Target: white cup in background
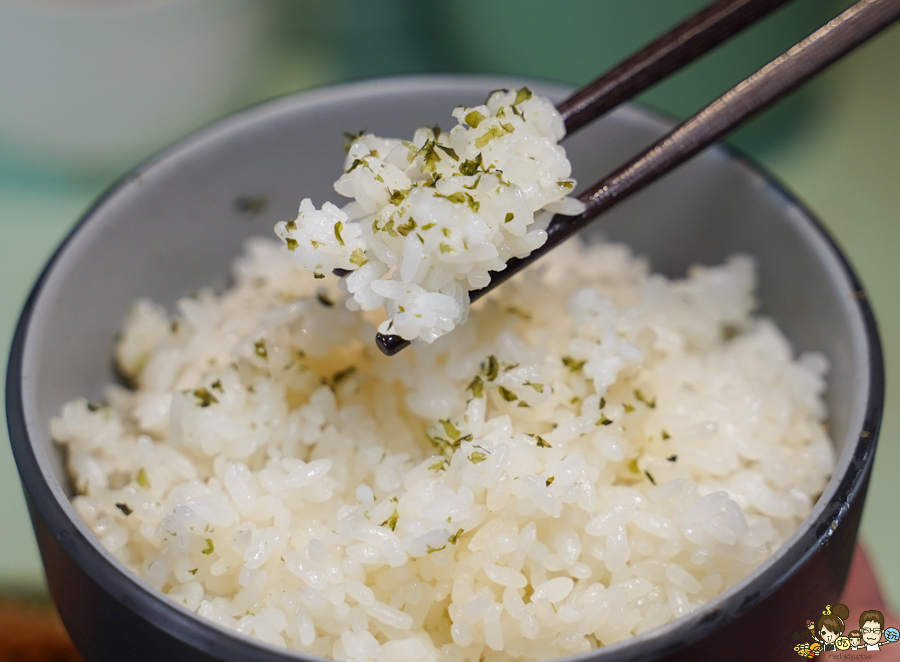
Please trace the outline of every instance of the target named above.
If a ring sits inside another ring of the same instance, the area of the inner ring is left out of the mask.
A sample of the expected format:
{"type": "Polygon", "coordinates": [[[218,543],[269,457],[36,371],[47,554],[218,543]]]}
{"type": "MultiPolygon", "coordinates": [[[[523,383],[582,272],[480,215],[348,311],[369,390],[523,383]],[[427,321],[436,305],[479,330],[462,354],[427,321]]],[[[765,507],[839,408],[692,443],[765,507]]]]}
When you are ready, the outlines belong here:
{"type": "Polygon", "coordinates": [[[122,168],[235,107],[264,55],[270,25],[271,3],[260,0],[0,0],[0,150],[13,152],[26,161],[52,167],[94,171],[122,168]]]}

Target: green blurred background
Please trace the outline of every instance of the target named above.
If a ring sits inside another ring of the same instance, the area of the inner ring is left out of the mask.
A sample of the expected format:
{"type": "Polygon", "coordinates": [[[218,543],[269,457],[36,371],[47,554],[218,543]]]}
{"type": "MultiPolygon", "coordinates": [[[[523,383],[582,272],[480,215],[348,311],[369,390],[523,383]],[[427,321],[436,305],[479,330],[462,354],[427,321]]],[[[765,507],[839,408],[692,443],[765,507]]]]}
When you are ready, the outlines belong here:
{"type": "MultiPolygon", "coordinates": [[[[459,71],[505,73],[583,84],[702,5],[704,0],[450,0],[425,3],[400,0],[105,0],[0,0],[0,283],[0,345],[6,353],[21,306],[42,265],[85,208],[120,174],[181,135],[232,111],[267,98],[317,85],[374,76],[459,71]]],[[[900,262],[894,252],[900,243],[898,168],[895,155],[900,153],[900,27],[895,27],[836,65],[799,92],[750,123],[730,140],[776,174],[817,212],[849,256],[867,287],[880,323],[889,374],[900,365],[900,262]]],[[[851,4],[836,0],[796,0],[738,38],[642,96],[641,102],[684,118],[851,4]]],[[[863,535],[894,608],[900,607],[900,570],[894,506],[900,498],[900,394],[889,386],[884,426],[863,523],[863,535]]],[[[0,591],[40,594],[46,589],[9,446],[3,438],[0,449],[0,591]]]]}

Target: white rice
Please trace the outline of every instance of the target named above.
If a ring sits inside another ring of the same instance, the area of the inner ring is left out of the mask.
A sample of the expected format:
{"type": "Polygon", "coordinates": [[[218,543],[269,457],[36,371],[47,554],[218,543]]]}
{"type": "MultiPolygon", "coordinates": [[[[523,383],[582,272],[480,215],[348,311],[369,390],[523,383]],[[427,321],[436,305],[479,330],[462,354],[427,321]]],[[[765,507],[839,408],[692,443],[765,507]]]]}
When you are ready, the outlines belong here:
{"type": "Polygon", "coordinates": [[[445,133],[437,127],[418,129],[410,142],[366,134],[351,137],[343,176],[334,184],[335,191],[353,201],[341,208],[327,202],[318,211],[309,199],[302,200],[297,219],[275,226],[295,262],[321,276],[337,268],[356,271],[347,280],[350,309],[374,310],[384,308],[388,318],[379,327],[379,332],[432,342],[466,320],[469,308],[468,291],[488,285],[491,271],[502,271],[511,258],[525,256],[546,242],[546,226],[553,213],[578,214],[585,208],[580,201],[566,196],[575,185],[564,149],[558,144],[565,134],[564,123],[551,101],[523,87],[517,91],[496,90],[481,107],[457,107],[452,113],[458,124],[445,133]]]}
{"type": "Polygon", "coordinates": [[[268,643],[333,659],[384,662],[547,659],[611,644],[683,616],[736,583],[776,550],[806,516],[833,468],[832,448],[823,424],[826,360],[816,353],[793,358],[787,340],[769,320],[753,317],[754,266],[747,257],[734,257],[718,268],[694,268],[685,280],[668,281],[619,245],[563,246],[473,308],[469,322],[441,341],[387,359],[372,344],[374,322],[346,309],[334,275],[315,281],[272,241],[254,240],[234,266],[234,287],[220,295],[209,291],[181,300],[174,316],[149,301],[137,301],[127,317],[115,358],[137,388],[109,386],[103,407],[75,399],[52,423],[53,435],[68,451],[77,511],[107,550],[135,573],[190,611],[268,643]]]}

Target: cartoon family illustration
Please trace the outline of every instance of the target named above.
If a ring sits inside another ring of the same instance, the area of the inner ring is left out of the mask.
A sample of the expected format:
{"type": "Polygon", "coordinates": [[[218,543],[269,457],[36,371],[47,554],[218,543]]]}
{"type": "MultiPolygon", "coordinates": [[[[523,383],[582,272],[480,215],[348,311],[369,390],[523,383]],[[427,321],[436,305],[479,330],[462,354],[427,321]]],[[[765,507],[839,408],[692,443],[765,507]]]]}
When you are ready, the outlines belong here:
{"type": "Polygon", "coordinates": [[[810,643],[800,643],[793,648],[800,656],[812,658],[826,651],[834,651],[859,650],[876,651],[883,647],[897,642],[900,637],[900,630],[894,627],[885,628],[884,617],[880,610],[865,610],[859,616],[859,629],[853,629],[845,635],[846,622],[850,614],[849,610],[844,604],[826,605],[817,623],[807,620],[807,626],[814,641],[810,643]]]}

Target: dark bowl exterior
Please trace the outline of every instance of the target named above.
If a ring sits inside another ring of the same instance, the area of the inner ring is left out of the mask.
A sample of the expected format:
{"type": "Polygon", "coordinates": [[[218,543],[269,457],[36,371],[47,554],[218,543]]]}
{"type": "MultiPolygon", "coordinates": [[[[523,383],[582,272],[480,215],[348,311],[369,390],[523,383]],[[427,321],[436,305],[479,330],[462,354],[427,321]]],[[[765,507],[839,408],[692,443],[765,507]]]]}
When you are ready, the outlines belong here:
{"type": "MultiPolygon", "coordinates": [[[[135,660],[280,662],[311,657],[295,655],[246,639],[185,611],[129,573],[106,552],[73,512],[63,459],[49,437],[47,422],[65,400],[80,395],[95,395],[110,378],[108,348],[129,301],[147,294],[167,305],[202,286],[222,286],[228,281],[224,266],[246,236],[263,234],[293,211],[305,191],[324,197],[339,165],[340,129],[354,129],[368,118],[372,132],[401,136],[460,102],[478,103],[488,90],[523,82],[466,75],[371,81],[295,95],[245,111],[179,143],[123,179],[88,211],[45,268],[25,307],[14,338],[7,375],[7,417],[12,444],[54,601],[75,643],[88,662],[135,660]],[[286,166],[326,153],[325,166],[285,174],[286,166]],[[255,219],[240,200],[252,194],[268,207],[255,219]]],[[[810,212],[746,160],[716,146],[612,212],[601,223],[604,233],[649,256],[654,269],[673,276],[695,262],[716,262],[736,251],[751,252],[759,262],[762,311],[775,317],[799,350],[822,350],[833,364],[828,400],[837,458],[835,474],[801,529],[760,568],[735,587],[684,618],[630,640],[571,658],[581,660],[685,660],[719,656],[748,661],[789,654],[808,615],[837,600],[846,580],[872,466],[884,397],[883,359],[876,324],[860,284],[842,254],[810,212]]],[[[670,123],[642,110],[626,107],[587,129],[565,146],[583,183],[598,178],[665,131],[670,123]]],[[[537,92],[562,99],[566,88],[528,81],[537,92]]]]}

